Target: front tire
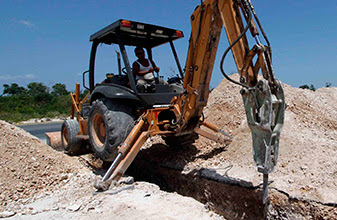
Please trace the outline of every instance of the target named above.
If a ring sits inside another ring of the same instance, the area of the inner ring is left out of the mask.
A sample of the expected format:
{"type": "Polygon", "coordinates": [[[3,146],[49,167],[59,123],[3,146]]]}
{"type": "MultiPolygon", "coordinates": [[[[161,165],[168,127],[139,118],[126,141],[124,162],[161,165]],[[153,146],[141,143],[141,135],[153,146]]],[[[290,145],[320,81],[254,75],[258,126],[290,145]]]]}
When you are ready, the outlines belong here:
{"type": "Polygon", "coordinates": [[[80,129],[79,124],[77,120],[69,119],[68,119],[63,122],[61,132],[61,138],[65,153],[66,153],[70,155],[75,155],[79,153],[80,151],[81,143],[81,139],[75,136],[79,133],[80,129]]]}
{"type": "Polygon", "coordinates": [[[90,143],[94,152],[96,156],[100,158],[104,161],[113,161],[117,155],[118,150],[117,148],[125,139],[133,127],[134,123],[134,119],[132,116],[132,109],[128,106],[120,103],[114,102],[105,98],[101,98],[93,102],[89,115],[88,124],[88,130],[90,143]]]}

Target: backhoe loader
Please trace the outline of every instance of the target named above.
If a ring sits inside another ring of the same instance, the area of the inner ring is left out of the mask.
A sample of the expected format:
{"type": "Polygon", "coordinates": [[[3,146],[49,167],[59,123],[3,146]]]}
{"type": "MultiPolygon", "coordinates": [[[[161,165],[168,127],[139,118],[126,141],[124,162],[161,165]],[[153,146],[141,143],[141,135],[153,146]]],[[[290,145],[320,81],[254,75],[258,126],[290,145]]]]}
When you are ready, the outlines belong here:
{"type": "Polygon", "coordinates": [[[221,143],[231,140],[231,136],[203,119],[203,110],[207,103],[210,91],[209,86],[217,51],[221,30],[225,28],[229,44],[228,48],[224,51],[220,64],[220,70],[227,79],[241,87],[241,92],[249,126],[252,132],[254,161],[259,172],[263,173],[263,198],[264,204],[268,199],[268,174],[272,172],[277,162],[280,133],[282,128],[284,119],[285,101],[283,90],[280,81],[275,79],[272,64],[271,47],[268,39],[260,23],[250,0],[206,0],[197,7],[190,18],[192,28],[190,37],[186,64],[184,70],[181,66],[173,42],[185,36],[182,31],[144,23],[121,19],[90,36],[92,44],[90,59],[89,70],[83,73],[83,86],[90,92],[83,100],[79,99],[80,89],[77,83],[76,92],[71,94],[72,104],[71,119],[64,122],[62,126],[61,135],[65,151],[70,154],[75,154],[80,150],[82,141],[89,141],[93,151],[101,160],[113,162],[101,181],[94,184],[97,189],[106,190],[112,180],[118,180],[124,173],[135,158],[145,141],[155,135],[161,135],[168,145],[190,144],[200,135],[221,143]],[[150,60],[152,59],[152,48],[163,45],[169,45],[180,74],[163,82],[158,74],[153,92],[141,93],[137,90],[136,83],[127,54],[126,46],[145,48],[150,60]],[[106,45],[118,45],[120,51],[117,51],[118,74],[107,73],[105,81],[95,84],[95,60],[97,49],[99,44],[106,45]],[[223,67],[226,56],[231,50],[241,79],[237,81],[230,78],[225,72],[223,67]],[[248,43],[249,31],[255,46],[250,47],[248,43]],[[261,43],[260,34],[264,40],[267,45],[261,43]],[[125,67],[121,67],[121,56],[125,67]],[[258,79],[259,71],[263,77],[258,79]],[[85,85],[88,80],[90,85],[85,85]]]}

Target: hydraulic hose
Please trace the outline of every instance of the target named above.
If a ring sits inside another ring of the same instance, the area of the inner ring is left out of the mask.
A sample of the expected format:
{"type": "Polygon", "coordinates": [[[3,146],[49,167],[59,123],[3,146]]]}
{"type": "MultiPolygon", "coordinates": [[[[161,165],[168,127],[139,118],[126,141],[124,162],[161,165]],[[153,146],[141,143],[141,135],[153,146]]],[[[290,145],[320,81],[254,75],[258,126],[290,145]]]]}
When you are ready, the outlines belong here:
{"type": "MultiPolygon", "coordinates": [[[[238,82],[229,77],[225,72],[223,67],[224,63],[224,60],[228,53],[232,48],[246,33],[251,25],[252,21],[252,15],[250,10],[248,10],[248,22],[243,31],[235,41],[231,43],[229,47],[227,48],[222,56],[220,64],[220,69],[225,78],[230,81],[236,84],[246,88],[249,89],[250,87],[240,82],[238,82]]],[[[245,0],[244,2],[247,4],[247,3],[245,0]]]]}
{"type": "Polygon", "coordinates": [[[265,39],[268,46],[270,49],[270,43],[265,32],[264,31],[264,30],[257,16],[253,6],[251,2],[251,0],[247,0],[250,8],[258,25],[261,31],[263,36],[264,36],[264,40],[265,39]]]}

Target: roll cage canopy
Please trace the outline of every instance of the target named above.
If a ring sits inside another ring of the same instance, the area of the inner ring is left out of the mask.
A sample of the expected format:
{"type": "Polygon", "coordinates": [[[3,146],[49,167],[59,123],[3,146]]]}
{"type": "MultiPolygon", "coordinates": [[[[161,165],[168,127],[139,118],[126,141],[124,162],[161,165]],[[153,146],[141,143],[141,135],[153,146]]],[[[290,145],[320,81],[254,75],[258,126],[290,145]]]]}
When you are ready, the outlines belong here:
{"type": "Polygon", "coordinates": [[[99,44],[106,44],[108,45],[115,44],[119,45],[120,50],[131,89],[138,98],[144,103],[146,103],[144,96],[147,95],[140,95],[137,90],[135,81],[132,70],[125,47],[126,46],[139,46],[145,48],[148,54],[148,59],[152,60],[152,48],[156,47],[163,44],[169,43],[178,68],[181,78],[183,78],[183,72],[175,49],[173,43],[173,41],[184,37],[183,32],[178,30],[163,27],[144,23],[120,19],[90,36],[90,40],[92,44],[90,57],[89,70],[83,73],[83,85],[92,92],[95,88],[95,81],[94,77],[95,73],[95,60],[97,48],[99,44]],[[85,74],[89,71],[89,88],[85,86],[85,74]]]}
{"type": "Polygon", "coordinates": [[[118,38],[122,39],[124,45],[133,46],[140,46],[146,48],[152,48],[175,40],[184,37],[182,31],[177,30],[154,25],[120,19],[108,26],[90,36],[90,41],[95,41],[99,43],[110,44],[118,44],[119,42],[118,38]]]}

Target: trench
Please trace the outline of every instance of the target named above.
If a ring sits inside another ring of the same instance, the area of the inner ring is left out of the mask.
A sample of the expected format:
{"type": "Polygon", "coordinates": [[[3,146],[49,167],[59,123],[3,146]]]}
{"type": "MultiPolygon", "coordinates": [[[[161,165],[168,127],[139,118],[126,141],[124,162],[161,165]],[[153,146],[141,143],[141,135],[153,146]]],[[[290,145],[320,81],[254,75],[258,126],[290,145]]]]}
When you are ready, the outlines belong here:
{"type": "MultiPolygon", "coordinates": [[[[254,186],[250,183],[243,180],[220,176],[213,170],[205,168],[198,168],[185,171],[184,167],[188,162],[195,159],[195,148],[192,146],[182,149],[175,149],[163,144],[155,144],[151,147],[140,151],[135,160],[129,168],[126,174],[133,176],[136,181],[144,181],[156,184],[163,190],[169,192],[175,192],[181,195],[191,197],[202,203],[209,209],[213,211],[227,219],[335,219],[337,216],[337,208],[336,204],[325,204],[315,201],[309,201],[297,198],[290,197],[287,193],[271,188],[269,190],[269,196],[270,202],[266,207],[262,202],[262,188],[258,186],[254,186]]],[[[211,155],[201,155],[206,158],[216,156],[216,149],[211,155]]]]}

